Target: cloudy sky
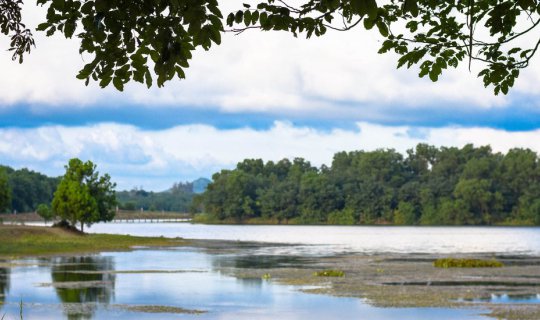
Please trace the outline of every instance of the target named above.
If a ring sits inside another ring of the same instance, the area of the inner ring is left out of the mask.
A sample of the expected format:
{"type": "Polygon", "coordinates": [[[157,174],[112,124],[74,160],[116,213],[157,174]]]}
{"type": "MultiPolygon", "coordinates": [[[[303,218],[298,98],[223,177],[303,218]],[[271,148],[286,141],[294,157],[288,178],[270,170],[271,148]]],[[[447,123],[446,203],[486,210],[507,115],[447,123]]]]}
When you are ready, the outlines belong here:
{"type": "MultiPolygon", "coordinates": [[[[206,177],[223,168],[230,168],[245,158],[281,159],[285,157],[304,157],[315,165],[330,164],[334,152],[346,150],[393,148],[401,152],[422,142],[440,146],[461,146],[467,143],[478,145],[491,144],[494,150],[503,152],[514,147],[528,147],[540,153],[540,59],[536,58],[523,73],[508,96],[494,96],[491,88],[486,89],[476,75],[479,65],[469,72],[465,66],[445,73],[438,83],[418,78],[416,69],[395,70],[397,56],[376,54],[381,40],[375,32],[368,33],[358,30],[344,33],[332,32],[322,39],[296,39],[285,33],[246,32],[239,36],[227,35],[220,46],[207,52],[197,51],[184,81],[174,80],[162,88],[147,89],[140,84],[130,84],[123,93],[91,84],[87,87],[74,77],[88,58],[78,54],[78,41],[36,34],[37,47],[22,65],[11,61],[11,55],[3,49],[0,54],[0,163],[17,168],[25,167],[51,175],[61,175],[68,160],[73,157],[94,161],[101,172],[108,172],[121,190],[137,186],[159,191],[168,188],[174,182],[206,177]]],[[[43,20],[43,11],[30,6],[24,12],[27,25],[35,26],[43,20]]],[[[0,48],[8,48],[7,37],[0,37],[0,48]]]]}

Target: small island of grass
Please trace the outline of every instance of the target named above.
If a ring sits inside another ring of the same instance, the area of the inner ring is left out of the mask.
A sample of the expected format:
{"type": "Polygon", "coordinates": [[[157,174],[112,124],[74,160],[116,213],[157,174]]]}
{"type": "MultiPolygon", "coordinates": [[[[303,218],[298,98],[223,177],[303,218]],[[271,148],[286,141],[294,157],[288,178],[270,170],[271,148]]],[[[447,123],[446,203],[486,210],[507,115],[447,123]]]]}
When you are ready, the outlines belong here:
{"type": "Polygon", "coordinates": [[[344,277],[345,273],[343,271],[339,270],[324,270],[320,271],[314,272],[314,276],[321,277],[344,277]]]}
{"type": "Polygon", "coordinates": [[[84,234],[63,228],[11,225],[0,225],[0,256],[8,257],[73,253],[106,251],[125,250],[129,250],[135,246],[172,246],[186,244],[185,240],[159,237],[141,237],[125,235],[97,234],[84,234]]]}
{"type": "Polygon", "coordinates": [[[440,268],[491,268],[504,267],[503,263],[494,259],[489,260],[475,259],[466,259],[446,258],[441,259],[434,260],[433,266],[440,268]]]}

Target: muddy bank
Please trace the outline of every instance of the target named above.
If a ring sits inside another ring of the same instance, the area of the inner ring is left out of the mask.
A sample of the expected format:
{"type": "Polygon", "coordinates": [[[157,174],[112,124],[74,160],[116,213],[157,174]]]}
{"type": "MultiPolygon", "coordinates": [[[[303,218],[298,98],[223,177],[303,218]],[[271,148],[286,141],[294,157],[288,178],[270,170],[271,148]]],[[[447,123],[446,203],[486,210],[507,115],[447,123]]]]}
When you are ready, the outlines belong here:
{"type": "MultiPolygon", "coordinates": [[[[193,245],[217,256],[214,268],[219,271],[240,278],[250,278],[276,282],[285,285],[299,286],[299,290],[309,293],[362,298],[372,305],[379,307],[445,307],[468,308],[474,307],[491,310],[490,316],[502,319],[540,319],[540,257],[528,256],[501,256],[493,254],[474,255],[460,254],[446,255],[424,254],[398,254],[394,253],[374,254],[347,254],[335,256],[310,256],[249,254],[264,247],[264,244],[232,242],[194,241],[193,245]],[[450,257],[459,258],[496,259],[505,265],[501,268],[437,268],[433,266],[434,259],[450,257]],[[342,277],[316,277],[313,272],[326,269],[341,270],[346,274],[342,277]],[[495,298],[503,296],[503,300],[495,298]]],[[[268,246],[279,246],[277,243],[268,246]]]]}

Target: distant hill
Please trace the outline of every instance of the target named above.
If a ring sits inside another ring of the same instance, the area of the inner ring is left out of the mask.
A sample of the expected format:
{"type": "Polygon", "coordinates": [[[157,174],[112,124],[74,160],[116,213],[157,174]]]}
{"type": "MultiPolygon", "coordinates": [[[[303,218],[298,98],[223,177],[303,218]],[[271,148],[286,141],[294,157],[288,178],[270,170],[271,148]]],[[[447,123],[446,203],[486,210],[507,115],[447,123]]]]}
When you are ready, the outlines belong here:
{"type": "Polygon", "coordinates": [[[193,193],[198,194],[203,193],[206,189],[209,183],[210,184],[211,182],[212,181],[206,178],[200,178],[192,182],[192,189],[193,193]]]}

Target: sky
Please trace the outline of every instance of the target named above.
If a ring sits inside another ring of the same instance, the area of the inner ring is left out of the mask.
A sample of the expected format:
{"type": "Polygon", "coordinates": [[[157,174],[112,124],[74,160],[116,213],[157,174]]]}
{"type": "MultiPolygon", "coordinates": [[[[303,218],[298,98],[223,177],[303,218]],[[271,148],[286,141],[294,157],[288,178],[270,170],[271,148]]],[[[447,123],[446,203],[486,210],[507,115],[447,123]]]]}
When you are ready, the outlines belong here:
{"type": "MultiPolygon", "coordinates": [[[[142,187],[148,190],[160,191],[169,188],[174,182],[194,180],[234,166],[245,158],[259,158],[276,161],[285,158],[303,157],[316,166],[330,163],[335,152],[392,148],[402,153],[420,143],[428,143],[436,146],[491,145],[495,151],[504,152],[517,146],[540,152],[540,60],[537,56],[522,73],[509,94],[496,96],[476,76],[482,65],[474,64],[471,72],[466,65],[445,72],[437,83],[417,77],[418,68],[396,69],[397,55],[376,53],[382,42],[377,33],[359,29],[346,32],[330,32],[323,38],[302,39],[283,32],[245,32],[240,35],[227,34],[220,46],[215,46],[209,51],[197,51],[186,74],[187,79],[168,82],[164,88],[147,88],[140,84],[129,84],[123,93],[111,88],[102,89],[93,82],[88,86],[74,77],[90,57],[78,54],[78,40],[35,33],[37,46],[21,65],[11,61],[11,54],[3,49],[0,54],[0,163],[18,169],[24,167],[53,176],[63,175],[68,159],[75,157],[95,162],[99,172],[110,174],[120,190],[142,187]]],[[[34,27],[44,20],[44,11],[31,4],[25,7],[23,16],[27,26],[34,27]]],[[[242,1],[227,1],[224,12],[240,7],[242,1]]],[[[8,48],[8,38],[1,36],[0,48],[8,48]]]]}

